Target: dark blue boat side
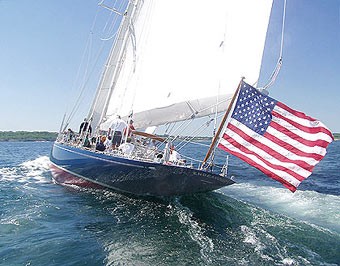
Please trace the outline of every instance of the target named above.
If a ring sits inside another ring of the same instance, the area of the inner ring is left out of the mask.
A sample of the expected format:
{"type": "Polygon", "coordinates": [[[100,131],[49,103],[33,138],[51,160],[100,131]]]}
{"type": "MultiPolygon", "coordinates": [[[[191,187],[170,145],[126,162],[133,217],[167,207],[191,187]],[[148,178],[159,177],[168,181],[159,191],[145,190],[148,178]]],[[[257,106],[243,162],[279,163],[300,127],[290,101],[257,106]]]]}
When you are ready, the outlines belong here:
{"type": "Polygon", "coordinates": [[[231,179],[213,173],[181,166],[169,165],[153,162],[148,162],[135,160],[113,156],[81,149],[58,143],[54,143],[50,157],[52,164],[52,174],[57,183],[65,183],[86,186],[110,188],[122,192],[136,195],[167,196],[188,194],[211,191],[235,183],[231,179]]]}

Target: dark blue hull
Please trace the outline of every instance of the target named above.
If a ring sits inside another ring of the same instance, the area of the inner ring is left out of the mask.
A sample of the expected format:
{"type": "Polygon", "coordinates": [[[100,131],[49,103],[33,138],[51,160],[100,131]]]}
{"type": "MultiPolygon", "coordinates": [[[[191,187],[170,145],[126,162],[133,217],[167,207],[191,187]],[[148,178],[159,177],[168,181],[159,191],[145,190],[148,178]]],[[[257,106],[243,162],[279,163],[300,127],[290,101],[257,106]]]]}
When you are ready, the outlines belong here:
{"type": "Polygon", "coordinates": [[[54,143],[50,157],[52,164],[52,173],[55,180],[59,183],[65,183],[86,186],[103,187],[113,189],[117,191],[138,195],[164,196],[188,194],[211,191],[235,183],[231,179],[212,173],[185,167],[133,160],[129,159],[111,156],[56,143],[54,143]]]}

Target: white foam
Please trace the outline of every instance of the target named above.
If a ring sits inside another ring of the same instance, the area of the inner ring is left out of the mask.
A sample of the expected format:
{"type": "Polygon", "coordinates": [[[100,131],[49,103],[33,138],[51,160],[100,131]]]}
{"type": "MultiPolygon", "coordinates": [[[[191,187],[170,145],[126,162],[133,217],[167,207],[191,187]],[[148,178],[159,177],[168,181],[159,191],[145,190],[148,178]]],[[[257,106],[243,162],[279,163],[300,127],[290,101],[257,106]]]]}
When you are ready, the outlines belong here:
{"type": "Polygon", "coordinates": [[[42,156],[33,160],[27,161],[23,163],[18,166],[12,167],[5,167],[0,169],[0,179],[6,181],[13,181],[21,183],[25,183],[34,181],[36,183],[43,183],[50,182],[50,180],[42,175],[49,171],[49,167],[50,163],[48,156],[42,156]]]}
{"type": "Polygon", "coordinates": [[[46,156],[41,156],[34,160],[28,161],[25,162],[20,165],[21,166],[29,170],[30,172],[27,174],[33,175],[40,174],[49,170],[50,162],[49,158],[46,156]]]}
{"type": "Polygon", "coordinates": [[[256,236],[255,232],[253,231],[248,227],[244,225],[241,226],[241,230],[244,234],[245,236],[245,240],[244,238],[243,242],[246,243],[256,246],[256,250],[262,250],[264,249],[264,245],[260,242],[256,236]]]}
{"type": "Polygon", "coordinates": [[[243,233],[244,237],[243,243],[249,244],[249,245],[253,246],[254,250],[254,252],[258,254],[263,260],[270,261],[274,261],[274,258],[267,254],[265,254],[269,246],[272,249],[276,249],[276,254],[281,257],[282,257],[281,252],[282,251],[275,238],[267,232],[266,231],[262,229],[261,224],[257,224],[257,221],[253,222],[252,221],[252,226],[251,228],[245,225],[241,225],[241,232],[243,233]]]}
{"type": "Polygon", "coordinates": [[[297,265],[297,263],[294,259],[288,258],[286,258],[282,260],[282,263],[285,265],[297,265]]]}
{"type": "Polygon", "coordinates": [[[188,227],[188,233],[191,239],[195,242],[200,246],[200,252],[202,257],[207,263],[211,263],[211,259],[209,255],[214,251],[214,245],[212,239],[205,235],[205,230],[198,222],[193,219],[193,215],[192,211],[188,208],[181,205],[177,199],[174,205],[169,204],[168,208],[170,212],[175,214],[178,218],[180,223],[188,227]]]}
{"type": "Polygon", "coordinates": [[[299,190],[292,194],[288,189],[245,183],[241,183],[222,189],[223,193],[234,198],[244,200],[275,212],[284,214],[297,219],[333,230],[340,233],[340,212],[338,211],[340,208],[340,196],[324,194],[313,191],[303,191],[299,190]]]}

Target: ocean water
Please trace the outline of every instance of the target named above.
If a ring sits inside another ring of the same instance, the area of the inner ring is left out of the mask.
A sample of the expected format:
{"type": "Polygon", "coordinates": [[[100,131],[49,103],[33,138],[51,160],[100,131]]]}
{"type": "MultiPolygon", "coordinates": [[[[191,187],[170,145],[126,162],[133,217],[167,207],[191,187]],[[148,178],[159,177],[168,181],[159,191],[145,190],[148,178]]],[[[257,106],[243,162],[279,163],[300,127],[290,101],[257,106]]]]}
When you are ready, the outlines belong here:
{"type": "MultiPolygon", "coordinates": [[[[340,140],[329,145],[327,157],[316,167],[312,176],[301,184],[297,192],[293,193],[236,158],[231,157],[229,163],[229,175],[232,175],[237,184],[213,192],[187,196],[168,198],[139,198],[129,197],[110,191],[65,187],[54,184],[51,179],[48,156],[52,146],[52,142],[10,143],[0,143],[0,265],[340,265],[340,140]]],[[[195,148],[188,146],[186,151],[193,156],[204,154],[205,148],[195,148]]],[[[217,162],[224,164],[223,151],[218,152],[217,162]]]]}

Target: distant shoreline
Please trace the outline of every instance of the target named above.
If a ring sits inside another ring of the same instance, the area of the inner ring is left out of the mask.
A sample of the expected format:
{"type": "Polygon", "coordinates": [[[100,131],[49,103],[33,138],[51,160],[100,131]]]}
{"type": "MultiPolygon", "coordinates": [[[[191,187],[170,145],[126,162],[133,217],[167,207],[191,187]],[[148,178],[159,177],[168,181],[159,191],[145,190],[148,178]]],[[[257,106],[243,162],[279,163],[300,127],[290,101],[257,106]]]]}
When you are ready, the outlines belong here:
{"type": "Polygon", "coordinates": [[[36,131],[14,131],[0,131],[0,142],[25,142],[46,141],[55,141],[56,138],[58,134],[57,132],[36,131]]]}
{"type": "MultiPolygon", "coordinates": [[[[57,132],[35,131],[0,131],[0,142],[24,142],[45,141],[55,141],[56,138],[58,134],[57,132]]],[[[196,137],[191,140],[195,141],[209,141],[213,138],[211,137],[196,137]]],[[[333,135],[335,141],[339,141],[340,139],[340,133],[334,133],[333,135]]],[[[185,136],[182,136],[178,138],[178,140],[182,140],[186,138],[185,136]]],[[[166,138],[168,136],[160,135],[160,137],[166,138]]]]}
{"type": "Polygon", "coordinates": [[[335,133],[333,134],[334,138],[335,141],[340,140],[340,133],[335,133]]]}

